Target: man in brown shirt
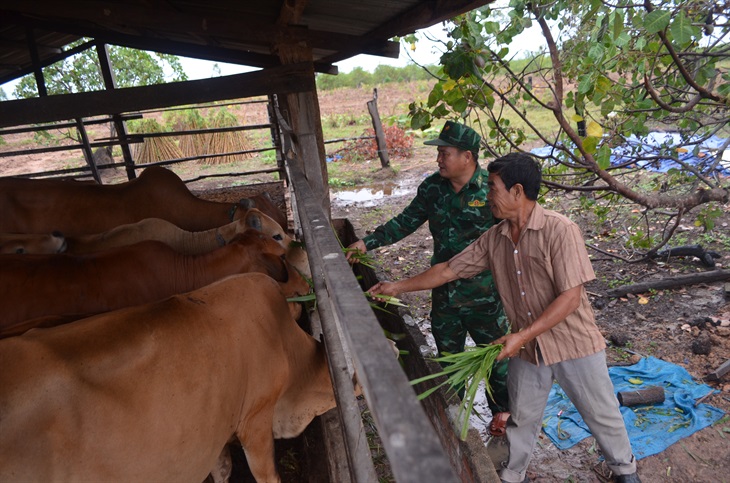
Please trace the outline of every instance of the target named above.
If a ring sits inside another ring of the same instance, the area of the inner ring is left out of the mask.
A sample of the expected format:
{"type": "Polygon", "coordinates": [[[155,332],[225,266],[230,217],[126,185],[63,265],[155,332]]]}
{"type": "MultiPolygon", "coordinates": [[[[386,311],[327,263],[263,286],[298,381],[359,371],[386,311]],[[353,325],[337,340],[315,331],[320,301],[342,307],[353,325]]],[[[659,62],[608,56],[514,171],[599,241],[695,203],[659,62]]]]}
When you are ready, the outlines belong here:
{"type": "Polygon", "coordinates": [[[397,295],[404,292],[429,289],[459,278],[467,278],[490,268],[512,328],[511,333],[494,342],[505,345],[497,360],[509,358],[508,383],[511,416],[506,429],[510,451],[509,459],[501,474],[502,481],[515,483],[524,481],[553,380],[558,382],[579,411],[600,446],[607,463],[619,482],[640,483],[627,434],[606,366],[604,340],[597,327],[583,284],[595,278],[579,228],[566,217],[543,208],[536,202],[541,180],[540,166],[530,157],[523,154],[509,154],[489,164],[489,202],[494,216],[505,220],[490,229],[458,255],[411,278],[392,283],[380,282],[368,291],[373,294],[397,295]]]}

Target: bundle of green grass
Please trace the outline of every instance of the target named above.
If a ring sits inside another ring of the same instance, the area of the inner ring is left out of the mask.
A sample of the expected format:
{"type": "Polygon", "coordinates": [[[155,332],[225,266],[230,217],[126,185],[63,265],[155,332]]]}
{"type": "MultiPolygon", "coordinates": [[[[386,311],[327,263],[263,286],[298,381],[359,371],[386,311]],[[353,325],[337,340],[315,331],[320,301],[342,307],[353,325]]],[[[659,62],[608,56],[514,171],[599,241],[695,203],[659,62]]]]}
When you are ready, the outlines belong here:
{"type": "Polygon", "coordinates": [[[466,438],[469,426],[469,416],[472,412],[480,381],[485,381],[487,394],[492,398],[492,390],[489,381],[496,359],[503,347],[500,343],[467,348],[462,353],[446,354],[433,360],[445,366],[442,371],[413,380],[410,384],[414,385],[440,377],[447,377],[444,381],[420,394],[419,400],[426,398],[443,386],[447,386],[456,392],[465,387],[465,394],[459,406],[459,419],[462,423],[460,434],[462,440],[466,438]]]}

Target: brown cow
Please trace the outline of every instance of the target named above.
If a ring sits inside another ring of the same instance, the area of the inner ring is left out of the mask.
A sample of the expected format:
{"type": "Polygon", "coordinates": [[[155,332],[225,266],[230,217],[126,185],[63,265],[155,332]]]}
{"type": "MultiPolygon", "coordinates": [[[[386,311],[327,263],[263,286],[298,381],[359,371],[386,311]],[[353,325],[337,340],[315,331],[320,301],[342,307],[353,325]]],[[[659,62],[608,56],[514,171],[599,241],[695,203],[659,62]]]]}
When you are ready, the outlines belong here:
{"type": "Polygon", "coordinates": [[[190,293],[178,295],[156,303],[119,310],[50,329],[33,330],[24,335],[0,341],[0,455],[0,481],[168,481],[200,483],[215,466],[222,449],[231,438],[239,439],[256,482],[280,482],[274,462],[274,438],[297,437],[315,417],[336,406],[323,346],[299,328],[290,315],[278,284],[263,274],[249,274],[230,277],[190,293]]]}
{"type": "Polygon", "coordinates": [[[255,207],[275,219],[282,217],[278,208],[271,212],[266,212],[273,206],[260,201],[244,201],[234,204],[203,200],[193,195],[175,173],[163,167],[149,167],[142,172],[138,178],[125,183],[110,185],[89,184],[46,179],[2,178],[0,184],[0,233],[49,233],[56,230],[68,237],[102,232],[123,224],[133,223],[146,218],[162,218],[188,231],[200,231],[222,226],[241,217],[244,212],[255,207]]]}
{"type": "MultiPolygon", "coordinates": [[[[250,230],[238,236],[229,244],[209,253],[200,255],[181,255],[159,241],[148,241],[89,255],[3,255],[0,265],[0,330],[4,333],[23,321],[53,315],[94,314],[149,302],[198,288],[230,275],[254,271],[268,274],[282,283],[282,289],[287,296],[304,295],[310,290],[307,282],[281,258],[285,251],[278,243],[255,230],[250,230]]],[[[299,315],[301,305],[292,303],[295,317],[299,315]]]]}
{"type": "Polygon", "coordinates": [[[249,209],[243,218],[214,229],[195,232],[184,230],[165,220],[157,218],[148,218],[135,223],[122,225],[101,233],[65,238],[57,232],[51,235],[43,234],[0,234],[0,254],[49,254],[62,252],[76,255],[96,252],[149,240],[161,241],[180,253],[191,255],[210,252],[228,243],[237,235],[250,228],[260,231],[278,242],[286,251],[285,259],[304,276],[312,278],[306,251],[289,236],[274,220],[257,209],[249,209]]]}

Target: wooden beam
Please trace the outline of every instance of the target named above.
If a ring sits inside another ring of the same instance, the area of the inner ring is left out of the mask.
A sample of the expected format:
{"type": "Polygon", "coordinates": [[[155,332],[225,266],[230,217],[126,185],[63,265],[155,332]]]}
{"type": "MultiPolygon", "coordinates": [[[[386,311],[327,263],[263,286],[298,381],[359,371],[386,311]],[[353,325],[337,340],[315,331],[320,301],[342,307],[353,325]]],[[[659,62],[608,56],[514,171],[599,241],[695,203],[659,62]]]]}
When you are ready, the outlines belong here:
{"type": "MultiPolygon", "coordinates": [[[[46,67],[82,51],[94,46],[95,42],[94,41],[90,41],[77,46],[47,58],[38,62],[41,68],[46,67]]],[[[33,65],[23,69],[19,69],[11,75],[0,77],[0,84],[1,84],[34,72],[33,65]]]]}
{"type": "Polygon", "coordinates": [[[286,26],[300,23],[301,17],[304,10],[308,3],[308,0],[284,0],[276,23],[280,26],[286,26]]]}
{"type": "MultiPolygon", "coordinates": [[[[190,56],[183,53],[166,51],[170,49],[193,48],[197,46],[199,51],[211,50],[227,54],[232,59],[218,58],[213,60],[241,63],[240,55],[260,60],[248,65],[263,67],[272,65],[270,56],[266,54],[270,48],[273,40],[284,35],[291,36],[300,35],[299,41],[303,41],[314,48],[335,51],[344,46],[360,43],[360,37],[336,32],[324,32],[305,29],[296,29],[294,23],[272,25],[269,19],[244,16],[232,23],[231,17],[217,17],[210,15],[190,15],[165,9],[137,8],[127,5],[106,15],[101,13],[103,4],[75,9],[54,9],[51,2],[21,2],[23,4],[0,10],[0,15],[17,23],[79,36],[96,38],[106,43],[132,46],[143,42],[145,50],[158,50],[155,44],[163,46],[165,53],[190,56]],[[39,5],[51,4],[42,16],[42,20],[33,16],[33,12],[39,12],[39,5]],[[241,49],[220,47],[220,45],[239,44],[241,49]],[[164,24],[160,24],[158,18],[166,18],[164,24]],[[47,11],[53,11],[54,15],[47,15],[47,11]],[[154,36],[148,32],[159,32],[154,36]],[[173,42],[170,37],[178,39],[173,42]]],[[[298,19],[300,5],[299,1],[290,11],[283,7],[285,13],[280,17],[281,21],[298,19]]],[[[374,43],[373,50],[391,52],[385,38],[374,43]]]]}
{"type": "Polygon", "coordinates": [[[351,352],[356,373],[390,462],[395,479],[400,483],[438,482],[443,483],[456,482],[457,479],[431,424],[390,347],[334,234],[329,218],[323,211],[318,199],[297,163],[288,163],[290,178],[298,203],[301,220],[313,276],[322,278],[336,320],[343,335],[343,341],[351,352]]]}
{"type": "Polygon", "coordinates": [[[384,23],[361,37],[359,43],[341,49],[335,54],[323,58],[322,61],[332,63],[349,58],[362,52],[376,40],[388,39],[397,36],[402,36],[414,32],[419,29],[428,27],[466,12],[493,2],[496,0],[432,0],[425,2],[419,2],[416,6],[384,23]]]}
{"type": "MultiPolygon", "coordinates": [[[[136,174],[134,166],[134,160],[130,148],[128,135],[125,122],[123,120],[121,114],[113,111],[112,115],[114,128],[121,142],[121,148],[128,180],[136,179],[136,174]]],[[[115,75],[106,44],[101,43],[97,43],[96,48],[98,58],[103,80],[107,91],[112,91],[116,89],[116,79],[115,75]]]]}
{"type": "Polygon", "coordinates": [[[315,88],[312,63],[298,63],[253,72],[209,79],[149,86],[118,89],[110,92],[89,92],[30,99],[6,101],[0,103],[0,128],[5,127],[73,119],[77,117],[86,117],[188,104],[266,95],[274,93],[312,92],[315,88]]]}
{"type": "Polygon", "coordinates": [[[33,71],[39,97],[44,97],[48,95],[43,75],[38,52],[36,48],[34,34],[32,28],[26,28],[26,37],[30,54],[33,71]]]}
{"type": "MultiPolygon", "coordinates": [[[[273,67],[281,64],[277,56],[268,53],[274,33],[271,29],[263,29],[265,35],[261,36],[262,45],[258,45],[260,53],[249,50],[256,47],[256,42],[246,46],[246,41],[240,39],[231,41],[241,44],[241,49],[221,47],[220,43],[226,39],[212,39],[209,44],[188,32],[183,33],[185,37],[197,39],[198,43],[148,36],[146,30],[140,34],[120,32],[111,27],[103,28],[96,24],[87,25],[69,21],[59,21],[39,20],[0,9],[0,17],[10,18],[14,23],[44,30],[61,32],[78,37],[90,37],[95,39],[92,43],[99,42],[161,53],[262,68],[273,67]]],[[[351,43],[356,37],[322,33],[314,32],[313,42],[325,48],[338,45],[351,43]]],[[[316,72],[338,74],[337,68],[330,63],[315,62],[314,67],[316,72]]],[[[11,75],[0,78],[0,84],[31,73],[32,69],[26,68],[15,72],[11,75]]],[[[65,52],[44,63],[43,66],[49,65],[72,54],[65,52]]]]}

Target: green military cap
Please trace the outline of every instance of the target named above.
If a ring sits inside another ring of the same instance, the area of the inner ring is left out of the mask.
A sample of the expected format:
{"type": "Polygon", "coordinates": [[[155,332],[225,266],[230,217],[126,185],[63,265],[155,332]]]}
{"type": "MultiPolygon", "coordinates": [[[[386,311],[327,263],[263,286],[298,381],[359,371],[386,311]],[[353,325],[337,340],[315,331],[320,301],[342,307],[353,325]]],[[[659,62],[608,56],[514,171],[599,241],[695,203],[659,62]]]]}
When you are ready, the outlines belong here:
{"type": "Polygon", "coordinates": [[[478,155],[481,137],[478,133],[471,128],[462,124],[457,123],[453,121],[447,121],[439,135],[438,138],[424,142],[425,145],[446,146],[455,147],[464,150],[470,151],[478,155]]]}

